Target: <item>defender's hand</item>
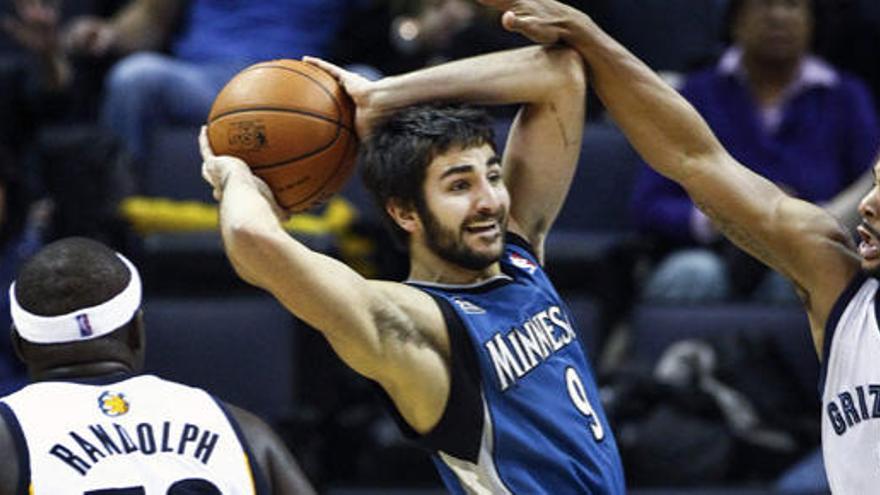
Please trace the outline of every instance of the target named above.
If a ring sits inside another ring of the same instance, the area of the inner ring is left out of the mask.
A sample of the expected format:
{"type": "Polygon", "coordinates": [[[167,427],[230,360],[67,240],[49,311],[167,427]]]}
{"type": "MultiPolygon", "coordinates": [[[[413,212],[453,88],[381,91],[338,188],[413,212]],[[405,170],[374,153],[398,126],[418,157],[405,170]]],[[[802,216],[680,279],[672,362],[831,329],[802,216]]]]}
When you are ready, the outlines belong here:
{"type": "Polygon", "coordinates": [[[576,14],[583,14],[571,7],[553,0],[477,0],[482,4],[503,11],[502,22],[503,27],[509,31],[518,33],[539,44],[554,44],[560,41],[564,32],[564,27],[576,14]]]}

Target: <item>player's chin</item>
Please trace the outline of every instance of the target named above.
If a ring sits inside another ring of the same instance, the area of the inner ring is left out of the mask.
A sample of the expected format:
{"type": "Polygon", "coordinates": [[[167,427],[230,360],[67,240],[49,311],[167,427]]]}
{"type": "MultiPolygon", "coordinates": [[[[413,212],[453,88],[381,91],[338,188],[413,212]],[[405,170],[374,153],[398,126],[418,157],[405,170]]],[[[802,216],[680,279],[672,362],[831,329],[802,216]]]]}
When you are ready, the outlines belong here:
{"type": "Polygon", "coordinates": [[[503,252],[503,243],[500,241],[489,246],[485,246],[480,249],[473,249],[472,252],[484,260],[489,264],[499,261],[501,259],[503,252]]]}
{"type": "Polygon", "coordinates": [[[875,278],[880,278],[880,258],[872,258],[868,259],[863,257],[861,260],[861,267],[863,271],[868,275],[875,278]]]}

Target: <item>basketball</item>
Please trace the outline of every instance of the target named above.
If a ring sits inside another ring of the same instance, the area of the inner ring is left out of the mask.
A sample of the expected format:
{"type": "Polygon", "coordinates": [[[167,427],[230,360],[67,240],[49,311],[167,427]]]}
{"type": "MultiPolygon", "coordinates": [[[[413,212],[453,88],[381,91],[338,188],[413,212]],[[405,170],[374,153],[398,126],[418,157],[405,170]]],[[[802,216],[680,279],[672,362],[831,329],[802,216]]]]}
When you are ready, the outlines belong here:
{"type": "Polygon", "coordinates": [[[268,184],[280,206],[288,211],[300,212],[325,201],[342,188],[353,171],[358,145],[354,127],[354,105],[344,90],[332,76],[318,67],[294,60],[275,60],[256,64],[246,68],[234,76],[220,92],[213,103],[208,119],[208,139],[215,154],[236,156],[244,160],[255,174],[268,184]]]}

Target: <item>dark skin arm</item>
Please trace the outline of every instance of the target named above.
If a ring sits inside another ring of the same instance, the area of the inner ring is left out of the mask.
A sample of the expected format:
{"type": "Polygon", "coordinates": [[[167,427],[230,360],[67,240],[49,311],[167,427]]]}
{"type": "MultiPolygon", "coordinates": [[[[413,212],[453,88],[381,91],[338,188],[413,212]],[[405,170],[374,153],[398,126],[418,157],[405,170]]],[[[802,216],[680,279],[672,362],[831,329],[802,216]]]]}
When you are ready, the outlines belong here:
{"type": "Polygon", "coordinates": [[[12,434],[4,419],[0,416],[0,459],[4,459],[0,464],[0,495],[15,495],[18,482],[19,469],[18,454],[12,434]]]}
{"type": "Polygon", "coordinates": [[[298,464],[277,434],[262,420],[252,413],[231,405],[227,405],[228,409],[238,422],[243,434],[248,442],[254,457],[253,462],[257,465],[252,467],[261,471],[268,482],[272,493],[283,495],[314,495],[316,492],[301,470],[298,464]]]}

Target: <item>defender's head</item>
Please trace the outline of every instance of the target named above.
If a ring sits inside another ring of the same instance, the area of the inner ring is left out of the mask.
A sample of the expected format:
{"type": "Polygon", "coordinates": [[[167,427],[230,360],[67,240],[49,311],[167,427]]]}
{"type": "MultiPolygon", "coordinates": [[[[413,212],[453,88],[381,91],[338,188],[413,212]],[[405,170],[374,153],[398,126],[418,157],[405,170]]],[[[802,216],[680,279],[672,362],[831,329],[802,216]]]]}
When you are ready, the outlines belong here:
{"type": "Polygon", "coordinates": [[[496,154],[490,118],[485,111],[463,106],[424,105],[404,109],[379,126],[364,147],[362,162],[364,181],[389,224],[398,243],[412,248],[414,242],[423,244],[440,258],[471,270],[481,270],[500,258],[509,205],[507,191],[501,178],[500,161],[496,154]]]}
{"type": "Polygon", "coordinates": [[[23,265],[10,291],[10,301],[13,320],[13,341],[21,359],[27,364],[33,377],[63,369],[73,374],[94,374],[96,369],[137,371],[142,367],[144,351],[141,312],[141,282],[137,270],[128,260],[101,243],[85,238],[72,237],[60,240],[46,246],[23,265]]]}

